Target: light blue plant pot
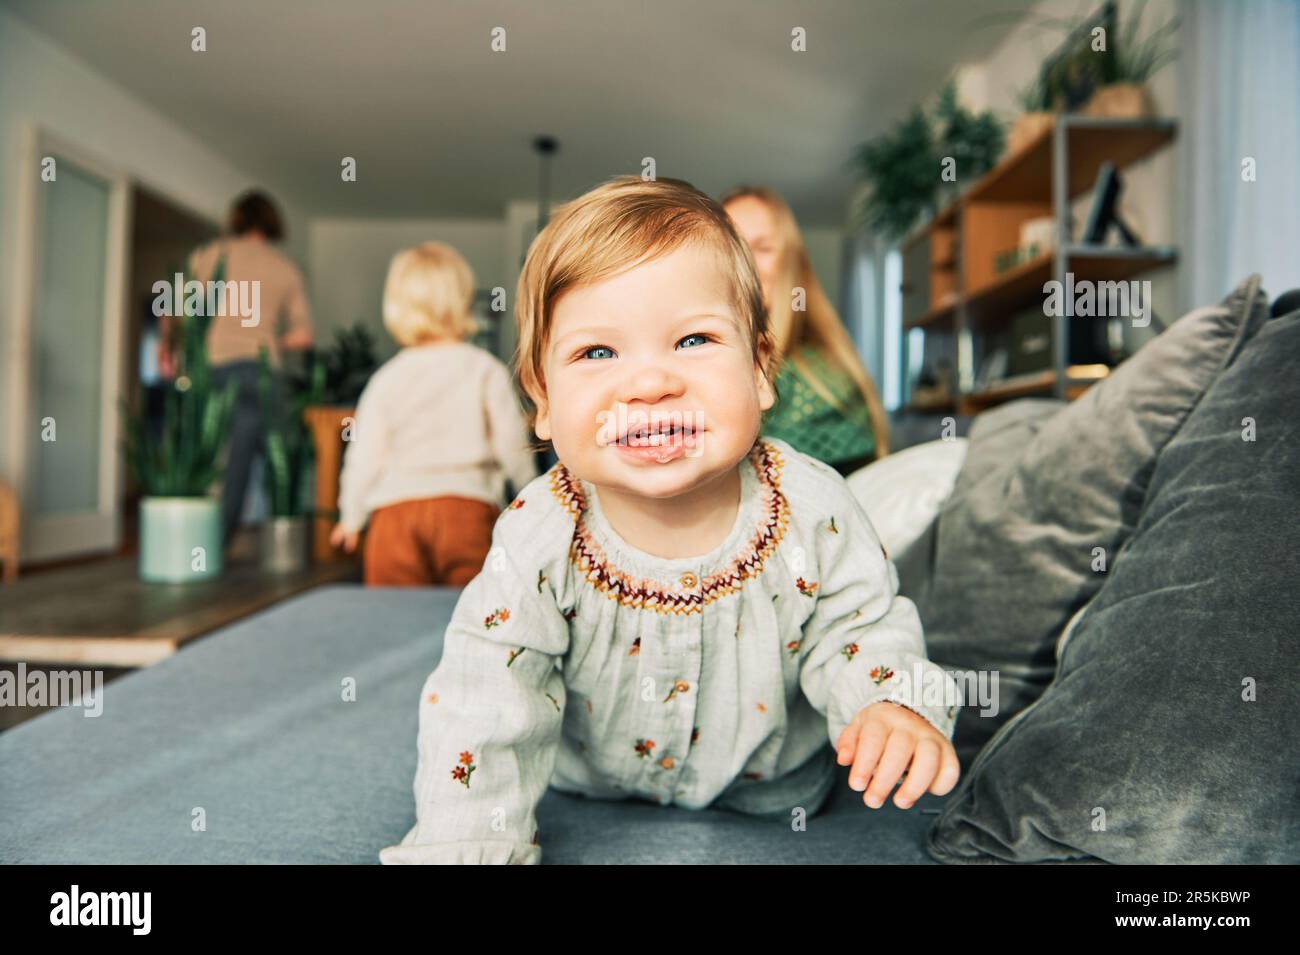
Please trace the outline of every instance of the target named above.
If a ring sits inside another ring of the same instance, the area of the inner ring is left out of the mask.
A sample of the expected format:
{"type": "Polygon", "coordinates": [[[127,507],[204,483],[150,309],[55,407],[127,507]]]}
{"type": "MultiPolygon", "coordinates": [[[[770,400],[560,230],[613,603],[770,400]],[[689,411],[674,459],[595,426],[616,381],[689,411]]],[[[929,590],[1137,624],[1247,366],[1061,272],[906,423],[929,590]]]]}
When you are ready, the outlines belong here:
{"type": "Polygon", "coordinates": [[[161,583],[188,583],[211,579],[220,575],[223,569],[221,512],[219,501],[213,498],[145,497],[140,502],[140,541],[139,574],[143,581],[161,583]]]}

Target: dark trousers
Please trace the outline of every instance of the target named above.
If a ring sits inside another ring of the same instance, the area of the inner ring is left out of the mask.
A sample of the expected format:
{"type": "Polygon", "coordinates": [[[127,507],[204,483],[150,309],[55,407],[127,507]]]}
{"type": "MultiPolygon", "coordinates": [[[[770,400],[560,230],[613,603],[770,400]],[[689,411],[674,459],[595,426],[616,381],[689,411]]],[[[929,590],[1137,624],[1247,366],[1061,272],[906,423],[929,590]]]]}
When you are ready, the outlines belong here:
{"type": "MultiPolygon", "coordinates": [[[[224,542],[228,546],[239,527],[254,459],[264,451],[266,426],[258,394],[258,362],[248,359],[212,367],[214,389],[223,389],[233,380],[237,388],[229,435],[229,452],[223,479],[221,502],[224,542]]],[[[283,385],[279,373],[272,371],[272,409],[279,407],[283,385]]]]}

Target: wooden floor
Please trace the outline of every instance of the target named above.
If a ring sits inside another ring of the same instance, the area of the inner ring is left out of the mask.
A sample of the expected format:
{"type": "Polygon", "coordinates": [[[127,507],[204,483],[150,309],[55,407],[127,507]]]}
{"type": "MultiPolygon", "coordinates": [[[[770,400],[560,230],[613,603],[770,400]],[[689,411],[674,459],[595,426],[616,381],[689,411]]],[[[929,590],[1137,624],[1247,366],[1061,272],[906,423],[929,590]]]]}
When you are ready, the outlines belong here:
{"type": "Polygon", "coordinates": [[[303,591],[325,583],[362,579],[359,562],[312,564],[302,573],[268,574],[252,559],[229,561],[220,579],[190,584],[152,584],[139,581],[135,557],[115,557],[81,565],[32,574],[0,588],[0,661],[124,668],[147,666],[176,652],[186,642],[303,591]]]}

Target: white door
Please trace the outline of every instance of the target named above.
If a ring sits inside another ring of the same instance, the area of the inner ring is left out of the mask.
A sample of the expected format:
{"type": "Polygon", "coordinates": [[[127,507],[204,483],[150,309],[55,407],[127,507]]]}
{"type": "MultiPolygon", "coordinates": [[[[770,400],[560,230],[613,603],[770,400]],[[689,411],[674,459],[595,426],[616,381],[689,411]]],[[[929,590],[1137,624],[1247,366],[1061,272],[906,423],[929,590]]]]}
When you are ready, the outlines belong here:
{"type": "Polygon", "coordinates": [[[15,408],[12,443],[23,524],[23,561],[34,561],[112,550],[120,544],[121,426],[118,396],[122,393],[123,325],[129,209],[127,177],[107,164],[38,130],[28,133],[16,279],[18,287],[15,408]]]}

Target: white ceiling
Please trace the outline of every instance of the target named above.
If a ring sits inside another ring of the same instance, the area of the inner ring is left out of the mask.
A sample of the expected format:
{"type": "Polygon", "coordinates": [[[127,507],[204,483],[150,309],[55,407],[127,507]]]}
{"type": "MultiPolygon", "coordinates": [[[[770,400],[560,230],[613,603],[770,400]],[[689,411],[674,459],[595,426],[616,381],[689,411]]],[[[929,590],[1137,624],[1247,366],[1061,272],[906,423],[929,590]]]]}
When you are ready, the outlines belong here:
{"type": "Polygon", "coordinates": [[[28,22],[254,175],[289,185],[294,199],[313,215],[499,218],[508,199],[536,197],[537,164],[529,144],[538,133],[554,134],[562,145],[553,167],[552,196],[569,198],[610,175],[639,171],[642,156],[655,156],[658,175],[684,178],[713,195],[742,180],[771,184],[786,196],[805,225],[840,225],[855,181],[846,165],[855,147],[940,86],[954,65],[984,56],[1010,28],[1009,17],[991,23],[989,14],[1027,5],[1023,0],[781,0],[512,0],[508,3],[448,0],[0,0],[28,22]],[[340,182],[340,159],[348,155],[358,160],[358,183],[340,182]],[[190,51],[190,31],[197,25],[207,29],[207,53],[190,51]],[[490,30],[506,28],[507,52],[490,52],[490,30]],[[791,29],[806,28],[808,52],[791,52],[791,29]]]}

